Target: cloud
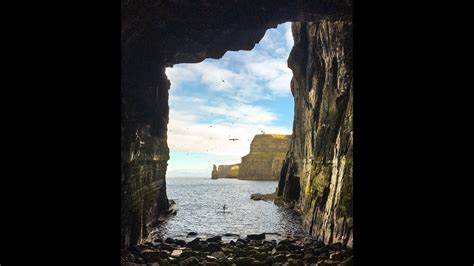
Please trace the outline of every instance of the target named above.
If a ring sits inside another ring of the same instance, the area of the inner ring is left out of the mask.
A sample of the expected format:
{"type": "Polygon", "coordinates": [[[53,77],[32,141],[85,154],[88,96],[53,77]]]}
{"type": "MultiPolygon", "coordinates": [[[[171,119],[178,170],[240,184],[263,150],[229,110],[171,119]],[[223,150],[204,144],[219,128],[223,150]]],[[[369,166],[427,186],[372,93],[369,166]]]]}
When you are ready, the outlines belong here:
{"type": "Polygon", "coordinates": [[[166,73],[171,81],[171,89],[178,90],[183,87],[187,86],[191,83],[201,83],[211,91],[215,91],[223,93],[223,95],[238,101],[247,102],[251,102],[274,97],[282,97],[290,95],[290,82],[292,74],[286,63],[289,53],[293,44],[290,23],[286,23],[275,29],[269,29],[264,37],[256,46],[253,51],[228,52],[220,59],[207,59],[200,63],[194,64],[180,64],[166,69],[166,73]],[[241,95],[237,98],[235,95],[241,95]]]}
{"type": "MultiPolygon", "coordinates": [[[[275,119],[268,111],[265,115],[258,115],[257,118],[250,118],[247,114],[252,111],[252,107],[244,107],[248,108],[247,113],[243,114],[244,119],[238,118],[239,122],[229,122],[225,120],[219,123],[207,122],[200,121],[199,116],[190,115],[188,111],[181,111],[173,110],[170,114],[170,121],[168,125],[168,142],[171,150],[181,152],[192,152],[196,153],[203,152],[214,155],[227,156],[230,158],[234,158],[233,163],[238,162],[238,159],[249,152],[250,143],[256,134],[260,134],[262,130],[269,133],[291,134],[291,128],[274,126],[265,122],[275,119]],[[230,141],[229,138],[237,138],[239,141],[230,141]]],[[[208,112],[215,112],[218,108],[209,108],[208,112]]],[[[254,110],[260,110],[256,106],[254,110]]],[[[236,112],[234,114],[240,114],[236,112]]]]}
{"type": "Polygon", "coordinates": [[[168,127],[168,144],[171,150],[171,158],[168,169],[168,175],[176,176],[197,173],[210,175],[212,164],[225,164],[238,163],[241,157],[249,153],[250,143],[255,135],[264,131],[268,133],[291,134],[292,130],[291,122],[284,124],[278,123],[280,116],[279,112],[290,113],[294,110],[275,109],[276,99],[280,105],[284,99],[292,103],[290,84],[292,73],[286,62],[293,43],[291,32],[290,23],[286,23],[275,29],[269,29],[263,38],[252,51],[228,52],[220,59],[207,59],[200,63],[194,64],[180,64],[166,69],[166,73],[171,82],[170,95],[170,115],[168,127]],[[229,138],[237,138],[237,141],[229,141],[229,138]]]}

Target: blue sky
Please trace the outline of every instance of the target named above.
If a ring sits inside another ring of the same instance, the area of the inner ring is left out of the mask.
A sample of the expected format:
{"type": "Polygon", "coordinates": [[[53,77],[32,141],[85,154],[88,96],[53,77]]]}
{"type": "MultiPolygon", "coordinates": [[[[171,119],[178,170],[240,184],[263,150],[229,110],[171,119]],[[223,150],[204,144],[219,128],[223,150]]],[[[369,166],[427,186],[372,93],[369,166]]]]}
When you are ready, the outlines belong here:
{"type": "Polygon", "coordinates": [[[291,23],[280,24],[276,29],[269,29],[261,41],[250,51],[227,52],[221,59],[208,59],[196,64],[179,64],[165,70],[171,83],[170,94],[170,118],[168,128],[168,144],[170,148],[170,156],[167,173],[167,177],[210,177],[213,164],[226,164],[239,163],[241,158],[249,152],[250,143],[254,135],[263,132],[278,134],[291,134],[293,119],[293,99],[290,89],[292,73],[287,67],[287,59],[293,45],[293,39],[291,33],[291,23]],[[238,141],[229,141],[229,138],[238,138],[238,141]]]}

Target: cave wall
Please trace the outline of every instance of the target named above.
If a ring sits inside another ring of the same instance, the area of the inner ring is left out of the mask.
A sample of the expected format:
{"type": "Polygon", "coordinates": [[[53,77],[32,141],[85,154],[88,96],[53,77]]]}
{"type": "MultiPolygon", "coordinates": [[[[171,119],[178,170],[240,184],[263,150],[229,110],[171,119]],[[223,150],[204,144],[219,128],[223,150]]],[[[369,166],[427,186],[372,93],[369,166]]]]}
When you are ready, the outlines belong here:
{"type": "Polygon", "coordinates": [[[165,177],[169,151],[167,143],[168,105],[168,92],[170,84],[165,74],[165,68],[180,63],[196,63],[208,58],[220,58],[226,51],[251,50],[263,36],[266,30],[286,21],[317,21],[328,19],[350,20],[352,15],[352,0],[313,0],[233,0],[229,1],[209,0],[121,0],[121,171],[121,240],[122,248],[138,243],[144,238],[156,222],[160,212],[168,208],[165,177]]]}
{"type": "Polygon", "coordinates": [[[292,69],[294,77],[291,82],[291,88],[295,104],[295,114],[292,138],[289,151],[282,170],[277,195],[288,201],[293,201],[302,214],[305,229],[313,235],[327,243],[339,242],[352,248],[352,104],[353,100],[352,85],[352,21],[321,20],[307,23],[296,22],[291,25],[295,44],[288,60],[288,66],[292,69]]]}

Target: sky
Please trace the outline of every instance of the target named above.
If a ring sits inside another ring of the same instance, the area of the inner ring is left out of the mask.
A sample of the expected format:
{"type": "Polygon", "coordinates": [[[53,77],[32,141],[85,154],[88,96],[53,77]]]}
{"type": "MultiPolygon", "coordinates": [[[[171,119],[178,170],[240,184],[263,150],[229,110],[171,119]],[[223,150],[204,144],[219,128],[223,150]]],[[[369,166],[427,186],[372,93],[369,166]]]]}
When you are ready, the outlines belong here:
{"type": "Polygon", "coordinates": [[[242,156],[248,154],[253,137],[262,131],[268,134],[291,134],[293,119],[293,99],[290,88],[292,73],[287,66],[287,59],[293,45],[290,22],[281,24],[275,29],[268,29],[260,42],[250,51],[227,52],[221,59],[207,59],[199,63],[191,64],[178,64],[166,69],[166,73],[171,83],[169,102],[170,110],[168,129],[168,143],[170,150],[170,158],[168,162],[167,177],[211,177],[212,165],[239,163],[242,156]],[[238,138],[231,142],[229,138],[238,138]]]}

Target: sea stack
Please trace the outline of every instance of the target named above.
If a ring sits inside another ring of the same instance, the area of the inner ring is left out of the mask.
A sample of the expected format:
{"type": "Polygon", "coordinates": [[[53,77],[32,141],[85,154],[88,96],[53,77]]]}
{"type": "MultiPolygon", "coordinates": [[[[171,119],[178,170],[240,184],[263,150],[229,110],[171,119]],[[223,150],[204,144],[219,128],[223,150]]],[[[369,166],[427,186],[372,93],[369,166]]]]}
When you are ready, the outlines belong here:
{"type": "Polygon", "coordinates": [[[218,177],[218,173],[216,165],[214,163],[213,168],[211,175],[211,179],[217,179],[218,177]]]}

